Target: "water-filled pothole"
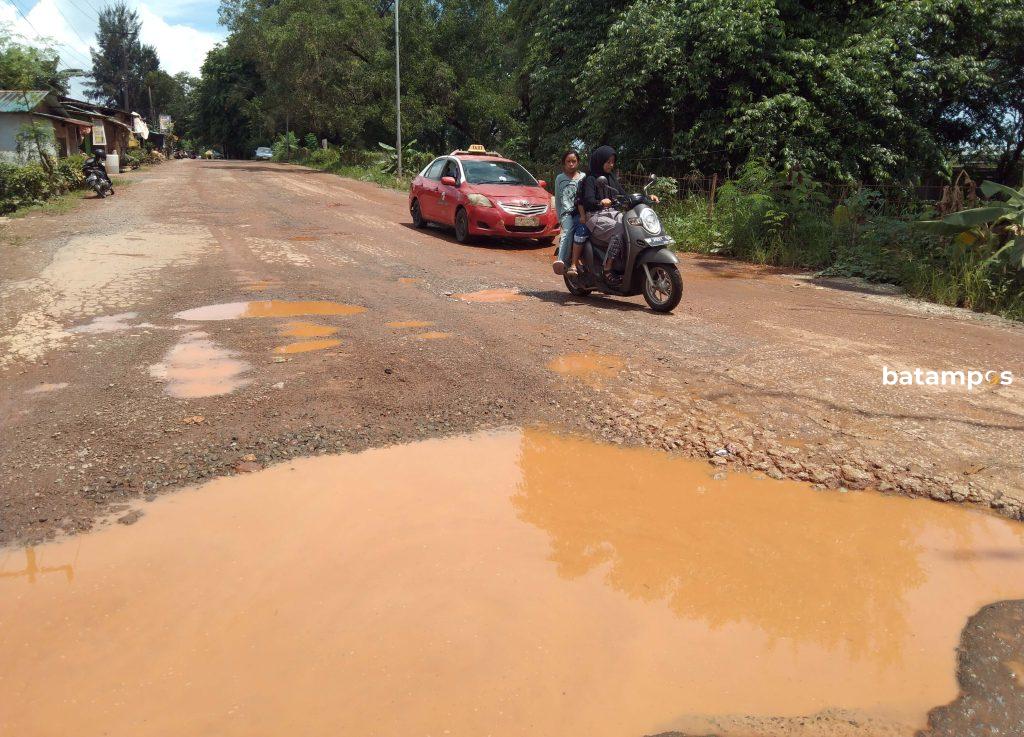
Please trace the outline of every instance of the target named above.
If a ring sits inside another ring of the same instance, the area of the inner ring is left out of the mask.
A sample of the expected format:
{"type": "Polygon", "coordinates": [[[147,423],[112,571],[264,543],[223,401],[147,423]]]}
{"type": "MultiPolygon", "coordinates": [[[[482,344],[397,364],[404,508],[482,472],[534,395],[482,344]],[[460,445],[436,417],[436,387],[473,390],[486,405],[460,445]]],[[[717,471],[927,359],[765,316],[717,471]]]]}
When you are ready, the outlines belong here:
{"type": "Polygon", "coordinates": [[[274,348],[274,352],[280,354],[295,354],[323,350],[335,347],[341,345],[342,341],[338,339],[316,339],[299,341],[274,348]]]}
{"type": "MultiPolygon", "coordinates": [[[[5,664],[3,725],[10,734],[277,736],[359,734],[638,736],[680,730],[734,713],[762,717],[825,714],[820,734],[914,734],[929,708],[955,698],[956,641],[967,617],[992,600],[1024,596],[1024,528],[1009,521],[935,503],[864,493],[821,493],[799,484],[734,475],[715,481],[706,465],[647,451],[613,448],[536,431],[509,431],[295,461],[162,497],[131,527],[119,525],[32,550],[37,572],[73,566],[73,575],[22,576],[20,553],[0,555],[0,662],[5,664]],[[842,731],[827,732],[829,714],[842,716],[842,731]]],[[[758,734],[753,721],[720,719],[714,735],[758,734]]]]}
{"type": "Polygon", "coordinates": [[[235,302],[204,306],[176,313],[175,317],[183,320],[202,321],[230,320],[245,318],[280,317],[295,317],[311,315],[349,315],[358,314],[366,311],[365,307],[328,301],[301,301],[268,300],[262,301],[235,302]]]}
{"type": "Polygon", "coordinates": [[[150,376],[165,383],[165,393],[178,398],[197,398],[224,395],[251,383],[251,379],[243,376],[251,367],[248,363],[235,357],[235,353],[220,346],[211,340],[206,332],[194,331],[183,335],[177,344],[168,351],[162,362],[150,366],[150,376]]]}
{"type": "Polygon", "coordinates": [[[612,378],[618,375],[619,371],[624,367],[625,361],[620,356],[588,353],[578,353],[559,356],[547,363],[547,368],[558,373],[580,378],[612,378]]]}
{"type": "Polygon", "coordinates": [[[452,295],[457,299],[467,302],[486,303],[501,303],[519,301],[526,299],[524,295],[520,294],[517,290],[507,289],[487,289],[479,291],[468,293],[452,295]]]}

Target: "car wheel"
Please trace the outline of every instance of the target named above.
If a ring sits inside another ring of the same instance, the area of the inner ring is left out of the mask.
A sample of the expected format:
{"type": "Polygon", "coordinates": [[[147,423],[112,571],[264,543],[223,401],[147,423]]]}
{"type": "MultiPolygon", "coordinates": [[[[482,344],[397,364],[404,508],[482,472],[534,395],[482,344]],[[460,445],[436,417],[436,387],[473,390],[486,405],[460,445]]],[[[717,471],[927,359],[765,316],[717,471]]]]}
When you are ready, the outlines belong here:
{"type": "Polygon", "coordinates": [[[456,212],[455,223],[455,234],[456,240],[460,243],[468,243],[471,238],[469,230],[469,223],[468,214],[465,209],[460,207],[456,212]]]}
{"type": "Polygon", "coordinates": [[[427,221],[422,216],[418,200],[413,200],[413,201],[410,207],[410,211],[414,227],[419,228],[425,228],[427,225],[427,221]]]}

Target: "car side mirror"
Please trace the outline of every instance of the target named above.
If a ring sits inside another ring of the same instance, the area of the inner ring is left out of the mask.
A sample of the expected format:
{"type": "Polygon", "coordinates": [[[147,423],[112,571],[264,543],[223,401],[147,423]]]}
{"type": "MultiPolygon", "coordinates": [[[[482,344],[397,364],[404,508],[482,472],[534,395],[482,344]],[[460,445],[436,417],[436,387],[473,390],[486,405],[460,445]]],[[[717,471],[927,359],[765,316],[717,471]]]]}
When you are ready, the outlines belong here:
{"type": "Polygon", "coordinates": [[[453,177],[449,176],[445,176],[441,178],[441,183],[447,186],[451,186],[453,187],[457,186],[457,182],[453,177]]]}
{"type": "Polygon", "coordinates": [[[538,180],[538,185],[542,188],[546,189],[547,187],[547,182],[544,180],[538,180]]]}

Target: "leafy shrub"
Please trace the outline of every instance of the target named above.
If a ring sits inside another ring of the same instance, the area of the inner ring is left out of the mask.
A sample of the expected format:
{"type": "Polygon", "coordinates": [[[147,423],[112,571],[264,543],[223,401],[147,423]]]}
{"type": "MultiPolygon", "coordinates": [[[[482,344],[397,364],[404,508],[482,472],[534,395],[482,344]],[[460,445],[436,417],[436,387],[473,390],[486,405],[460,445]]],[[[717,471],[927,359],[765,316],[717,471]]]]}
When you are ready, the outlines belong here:
{"type": "Polygon", "coordinates": [[[294,160],[299,150],[299,140],[294,132],[290,131],[284,134],[280,134],[277,139],[272,145],[273,158],[278,161],[287,160],[294,160]]]}
{"type": "Polygon", "coordinates": [[[321,169],[328,169],[333,167],[339,163],[340,159],[340,153],[335,149],[317,149],[310,154],[306,162],[310,166],[321,169]]]}
{"type": "Polygon", "coordinates": [[[21,166],[4,163],[0,165],[0,209],[5,213],[11,212],[21,207],[42,203],[51,196],[59,192],[59,183],[51,180],[40,164],[32,163],[21,166]]]}
{"type": "Polygon", "coordinates": [[[82,169],[86,156],[82,155],[75,155],[58,160],[56,167],[58,176],[64,188],[70,190],[81,188],[84,184],[85,178],[82,169]]]}
{"type": "MultiPolygon", "coordinates": [[[[421,170],[425,166],[434,158],[430,153],[415,149],[416,140],[414,139],[402,145],[402,153],[403,173],[421,170]]],[[[384,152],[384,157],[380,164],[381,171],[386,174],[395,174],[397,170],[398,157],[396,147],[379,141],[378,145],[384,152]]]]}
{"type": "Polygon", "coordinates": [[[121,164],[127,169],[138,169],[142,164],[145,157],[145,152],[138,150],[129,150],[122,156],[121,164]]]}

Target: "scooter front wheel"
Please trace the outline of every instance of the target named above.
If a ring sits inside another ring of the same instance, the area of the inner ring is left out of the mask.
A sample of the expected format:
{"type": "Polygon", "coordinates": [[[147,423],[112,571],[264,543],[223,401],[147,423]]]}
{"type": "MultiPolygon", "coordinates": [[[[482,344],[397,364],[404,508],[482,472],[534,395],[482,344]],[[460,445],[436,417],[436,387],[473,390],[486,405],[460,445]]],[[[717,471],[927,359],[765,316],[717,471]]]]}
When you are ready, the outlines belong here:
{"type": "Polygon", "coordinates": [[[574,277],[567,274],[563,276],[566,287],[571,294],[578,297],[582,297],[589,296],[594,290],[580,286],[579,277],[574,277]]]}
{"type": "Polygon", "coordinates": [[[643,295],[650,308],[657,312],[667,313],[672,311],[680,302],[683,292],[683,282],[677,266],[673,264],[658,264],[649,265],[650,279],[645,278],[643,290],[643,295]]]}

